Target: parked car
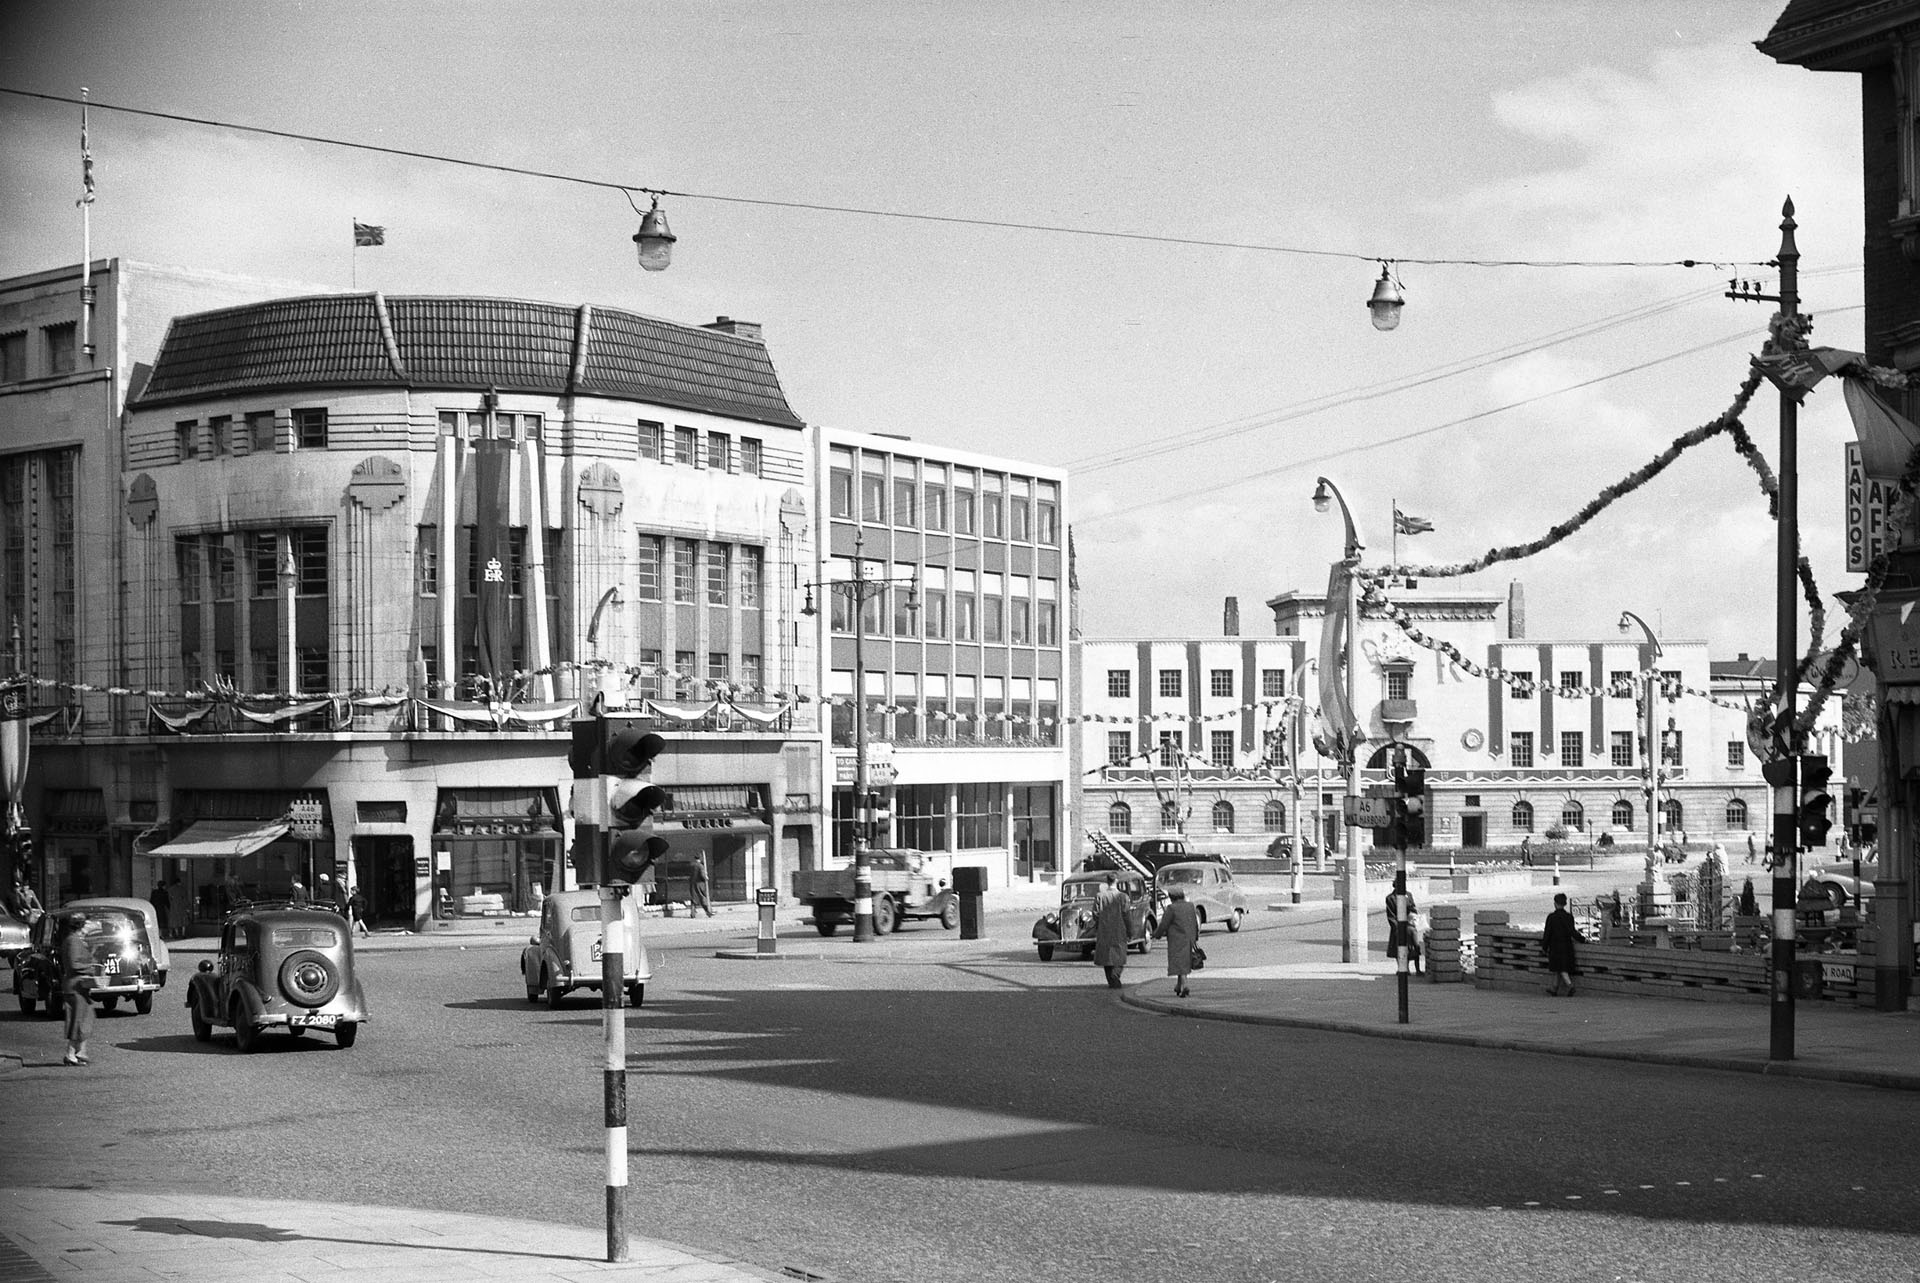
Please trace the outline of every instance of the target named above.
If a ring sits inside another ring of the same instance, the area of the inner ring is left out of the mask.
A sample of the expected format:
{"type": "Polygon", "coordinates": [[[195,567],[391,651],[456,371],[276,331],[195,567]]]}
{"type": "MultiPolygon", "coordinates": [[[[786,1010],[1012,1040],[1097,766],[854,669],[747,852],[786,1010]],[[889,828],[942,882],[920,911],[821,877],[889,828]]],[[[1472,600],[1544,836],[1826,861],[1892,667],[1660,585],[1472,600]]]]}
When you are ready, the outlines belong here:
{"type": "Polygon", "coordinates": [[[0,908],[0,961],[11,967],[16,956],[26,950],[30,944],[31,930],[29,924],[14,916],[5,909],[0,908]]]}
{"type": "Polygon", "coordinates": [[[1139,953],[1147,953],[1158,921],[1160,900],[1151,885],[1137,873],[1096,871],[1071,874],[1061,879],[1059,907],[1041,916],[1032,929],[1040,961],[1051,961],[1056,951],[1076,951],[1081,959],[1091,959],[1097,934],[1094,916],[1094,902],[1111,875],[1117,888],[1127,899],[1128,949],[1139,953]]]}
{"type": "MultiPolygon", "coordinates": [[[[520,966],[528,1002],[539,1002],[543,995],[549,1007],[558,1009],[569,991],[586,988],[597,992],[602,988],[603,922],[597,890],[572,890],[549,895],[543,905],[538,934],[530,938],[521,955],[520,966]]],[[[643,1006],[646,982],[651,978],[650,960],[640,932],[641,917],[637,899],[632,893],[621,899],[626,936],[623,971],[630,1007],[643,1006]]]]}
{"type": "Polygon", "coordinates": [[[47,1015],[58,1016],[65,1008],[60,986],[60,951],[56,943],[60,921],[76,912],[84,918],[81,931],[94,960],[96,984],[90,996],[106,1011],[113,1011],[123,997],[131,998],[138,1014],[151,1012],[154,993],[165,985],[169,960],[151,904],[143,900],[101,897],[78,900],[42,916],[33,926],[27,948],[13,959],[13,988],[22,1011],[29,1014],[43,1004],[47,1015]]]}
{"type": "Polygon", "coordinates": [[[196,1040],[210,1042],[214,1027],[231,1027],[240,1052],[256,1051],[261,1033],[280,1028],[297,1037],[313,1029],[330,1031],[340,1048],[351,1047],[370,1015],[361,986],[354,973],[352,935],[346,918],[318,906],[246,907],[229,914],[223,926],[217,960],[202,960],[190,982],[186,1002],[196,1040]]]}
{"type": "Polygon", "coordinates": [[[1239,931],[1248,909],[1247,898],[1234,879],[1231,869],[1223,864],[1204,860],[1164,865],[1156,874],[1156,888],[1163,897],[1170,898],[1170,892],[1176,886],[1182,889],[1188,902],[1194,906],[1201,925],[1223,921],[1230,933],[1239,931]]]}
{"type": "Polygon", "coordinates": [[[1878,864],[1863,860],[1859,865],[1859,875],[1855,876],[1853,862],[1816,865],[1808,869],[1799,897],[1802,903],[1816,897],[1827,899],[1830,907],[1838,909],[1849,903],[1855,904],[1874,896],[1874,878],[1878,864]]]}

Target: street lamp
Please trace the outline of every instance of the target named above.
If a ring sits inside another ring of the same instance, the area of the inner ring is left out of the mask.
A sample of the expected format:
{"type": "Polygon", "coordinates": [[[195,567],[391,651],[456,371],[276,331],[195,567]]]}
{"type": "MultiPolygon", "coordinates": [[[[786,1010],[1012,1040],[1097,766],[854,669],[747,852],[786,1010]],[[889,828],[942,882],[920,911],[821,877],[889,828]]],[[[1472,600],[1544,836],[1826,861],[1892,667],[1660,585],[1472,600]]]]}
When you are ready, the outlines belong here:
{"type": "Polygon", "coordinates": [[[1659,762],[1660,746],[1657,741],[1657,721],[1654,697],[1658,675],[1653,662],[1664,652],[1650,625],[1631,611],[1623,611],[1619,624],[1620,632],[1628,633],[1631,625],[1638,624],[1646,638],[1645,657],[1641,668],[1647,673],[1643,727],[1643,756],[1647,780],[1646,822],[1647,848],[1650,856],[1658,847],[1659,787],[1659,762]]]}
{"type": "Polygon", "coordinates": [[[650,209],[643,217],[638,231],[632,239],[636,244],[639,264],[645,271],[658,272],[670,267],[672,247],[677,239],[669,230],[665,215],[659,210],[659,196],[656,192],[652,197],[650,209]]]}
{"type": "MultiPolygon", "coordinates": [[[[1330,578],[1330,591],[1343,586],[1345,602],[1344,707],[1339,711],[1349,724],[1335,727],[1338,749],[1347,753],[1345,820],[1347,844],[1342,921],[1343,962],[1364,962],[1367,950],[1367,917],[1364,903],[1364,862],[1360,852],[1358,816],[1361,787],[1360,749],[1365,737],[1355,715],[1355,685],[1359,661],[1358,637],[1359,611],[1356,576],[1364,546],[1350,508],[1337,487],[1325,477],[1318,477],[1313,499],[1315,511],[1325,513],[1337,500],[1345,525],[1345,544],[1342,562],[1336,563],[1330,578]]],[[[1323,643],[1322,702],[1323,716],[1335,701],[1327,697],[1328,674],[1323,664],[1332,662],[1323,643]]],[[[1330,617],[1322,627],[1332,626],[1330,617]]]]}
{"type": "Polygon", "coordinates": [[[1390,264],[1382,261],[1382,273],[1367,304],[1371,315],[1371,322],[1376,331],[1391,331],[1397,327],[1405,301],[1399,283],[1392,277],[1390,264]]]}
{"type": "MultiPolygon", "coordinates": [[[[1291,765],[1293,813],[1291,850],[1292,858],[1292,873],[1289,902],[1296,904],[1302,903],[1304,886],[1302,837],[1303,815],[1303,788],[1301,760],[1304,746],[1306,705],[1304,695],[1306,675],[1318,665],[1310,659],[1297,670],[1293,682],[1295,701],[1291,746],[1291,765]]],[[[1319,838],[1318,809],[1316,805],[1316,842],[1319,838]]],[[[1316,777],[1316,803],[1318,791],[1318,781],[1316,777]]]]}
{"type": "Polygon", "coordinates": [[[854,708],[856,756],[854,788],[855,942],[870,942],[876,936],[873,906],[869,822],[864,816],[868,793],[867,744],[864,647],[865,641],[864,609],[866,602],[904,584],[908,589],[907,610],[918,613],[917,578],[869,576],[861,553],[864,541],[863,533],[856,530],[852,580],[808,581],[802,613],[810,618],[817,614],[813,591],[844,593],[850,604],[854,622],[854,708]]]}

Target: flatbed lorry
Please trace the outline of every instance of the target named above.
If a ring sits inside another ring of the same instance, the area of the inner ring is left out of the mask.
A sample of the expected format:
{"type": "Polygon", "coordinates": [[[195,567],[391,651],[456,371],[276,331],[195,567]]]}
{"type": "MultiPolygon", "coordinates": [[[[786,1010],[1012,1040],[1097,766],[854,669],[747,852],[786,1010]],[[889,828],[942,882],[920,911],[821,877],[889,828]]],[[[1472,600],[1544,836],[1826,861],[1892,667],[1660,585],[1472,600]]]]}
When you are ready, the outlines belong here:
{"type": "MultiPolygon", "coordinates": [[[[875,932],[883,935],[898,930],[908,920],[936,919],[949,931],[959,926],[959,900],[945,879],[938,879],[924,871],[924,857],[916,850],[876,849],[869,852],[875,932]]],[[[808,907],[819,935],[831,937],[842,923],[852,925],[855,920],[855,870],[852,866],[830,869],[796,870],[792,875],[793,895],[808,907]]]]}

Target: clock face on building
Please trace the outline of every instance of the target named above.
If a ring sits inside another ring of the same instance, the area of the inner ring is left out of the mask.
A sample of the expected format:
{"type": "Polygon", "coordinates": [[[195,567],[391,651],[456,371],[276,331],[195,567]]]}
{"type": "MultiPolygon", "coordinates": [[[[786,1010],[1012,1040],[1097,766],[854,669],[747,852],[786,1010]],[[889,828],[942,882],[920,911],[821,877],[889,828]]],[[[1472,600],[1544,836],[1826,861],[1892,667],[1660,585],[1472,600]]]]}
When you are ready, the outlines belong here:
{"type": "Polygon", "coordinates": [[[1479,729],[1470,728],[1462,734],[1461,741],[1464,747],[1470,751],[1478,751],[1485,742],[1483,734],[1479,729]]]}

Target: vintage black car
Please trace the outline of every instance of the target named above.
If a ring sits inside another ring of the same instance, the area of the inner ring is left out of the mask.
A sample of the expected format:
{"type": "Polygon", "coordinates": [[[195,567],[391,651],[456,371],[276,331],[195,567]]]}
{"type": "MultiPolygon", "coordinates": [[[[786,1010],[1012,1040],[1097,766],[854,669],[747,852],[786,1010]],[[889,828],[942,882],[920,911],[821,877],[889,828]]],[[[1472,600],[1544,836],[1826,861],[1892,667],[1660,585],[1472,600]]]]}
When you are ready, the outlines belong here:
{"type": "Polygon", "coordinates": [[[1075,951],[1082,960],[1092,957],[1097,933],[1093,905],[1110,875],[1127,900],[1128,950],[1148,953],[1162,903],[1151,885],[1137,873],[1096,871],[1072,874],[1061,879],[1059,907],[1043,915],[1032,929],[1040,961],[1051,961],[1056,951],[1075,951]]]}
{"type": "Polygon", "coordinates": [[[210,1042],[214,1027],[232,1027],[241,1052],[255,1051],[262,1031],[282,1028],[296,1037],[314,1029],[330,1032],[341,1048],[351,1047],[369,1015],[362,989],[354,973],[351,929],[345,917],[314,906],[252,907],[230,913],[223,927],[218,959],[202,961],[190,982],[186,1003],[196,1040],[210,1042]]]}
{"type": "Polygon", "coordinates": [[[154,993],[165,985],[169,961],[151,905],[143,900],[90,897],[41,916],[33,927],[27,948],[14,957],[13,989],[23,1013],[30,1014],[41,1005],[49,1016],[59,1016],[65,1008],[60,986],[60,951],[58,943],[61,920],[74,913],[83,916],[82,935],[92,956],[95,984],[90,996],[106,1011],[113,1011],[123,997],[130,998],[139,1014],[150,1013],[154,993]]]}

